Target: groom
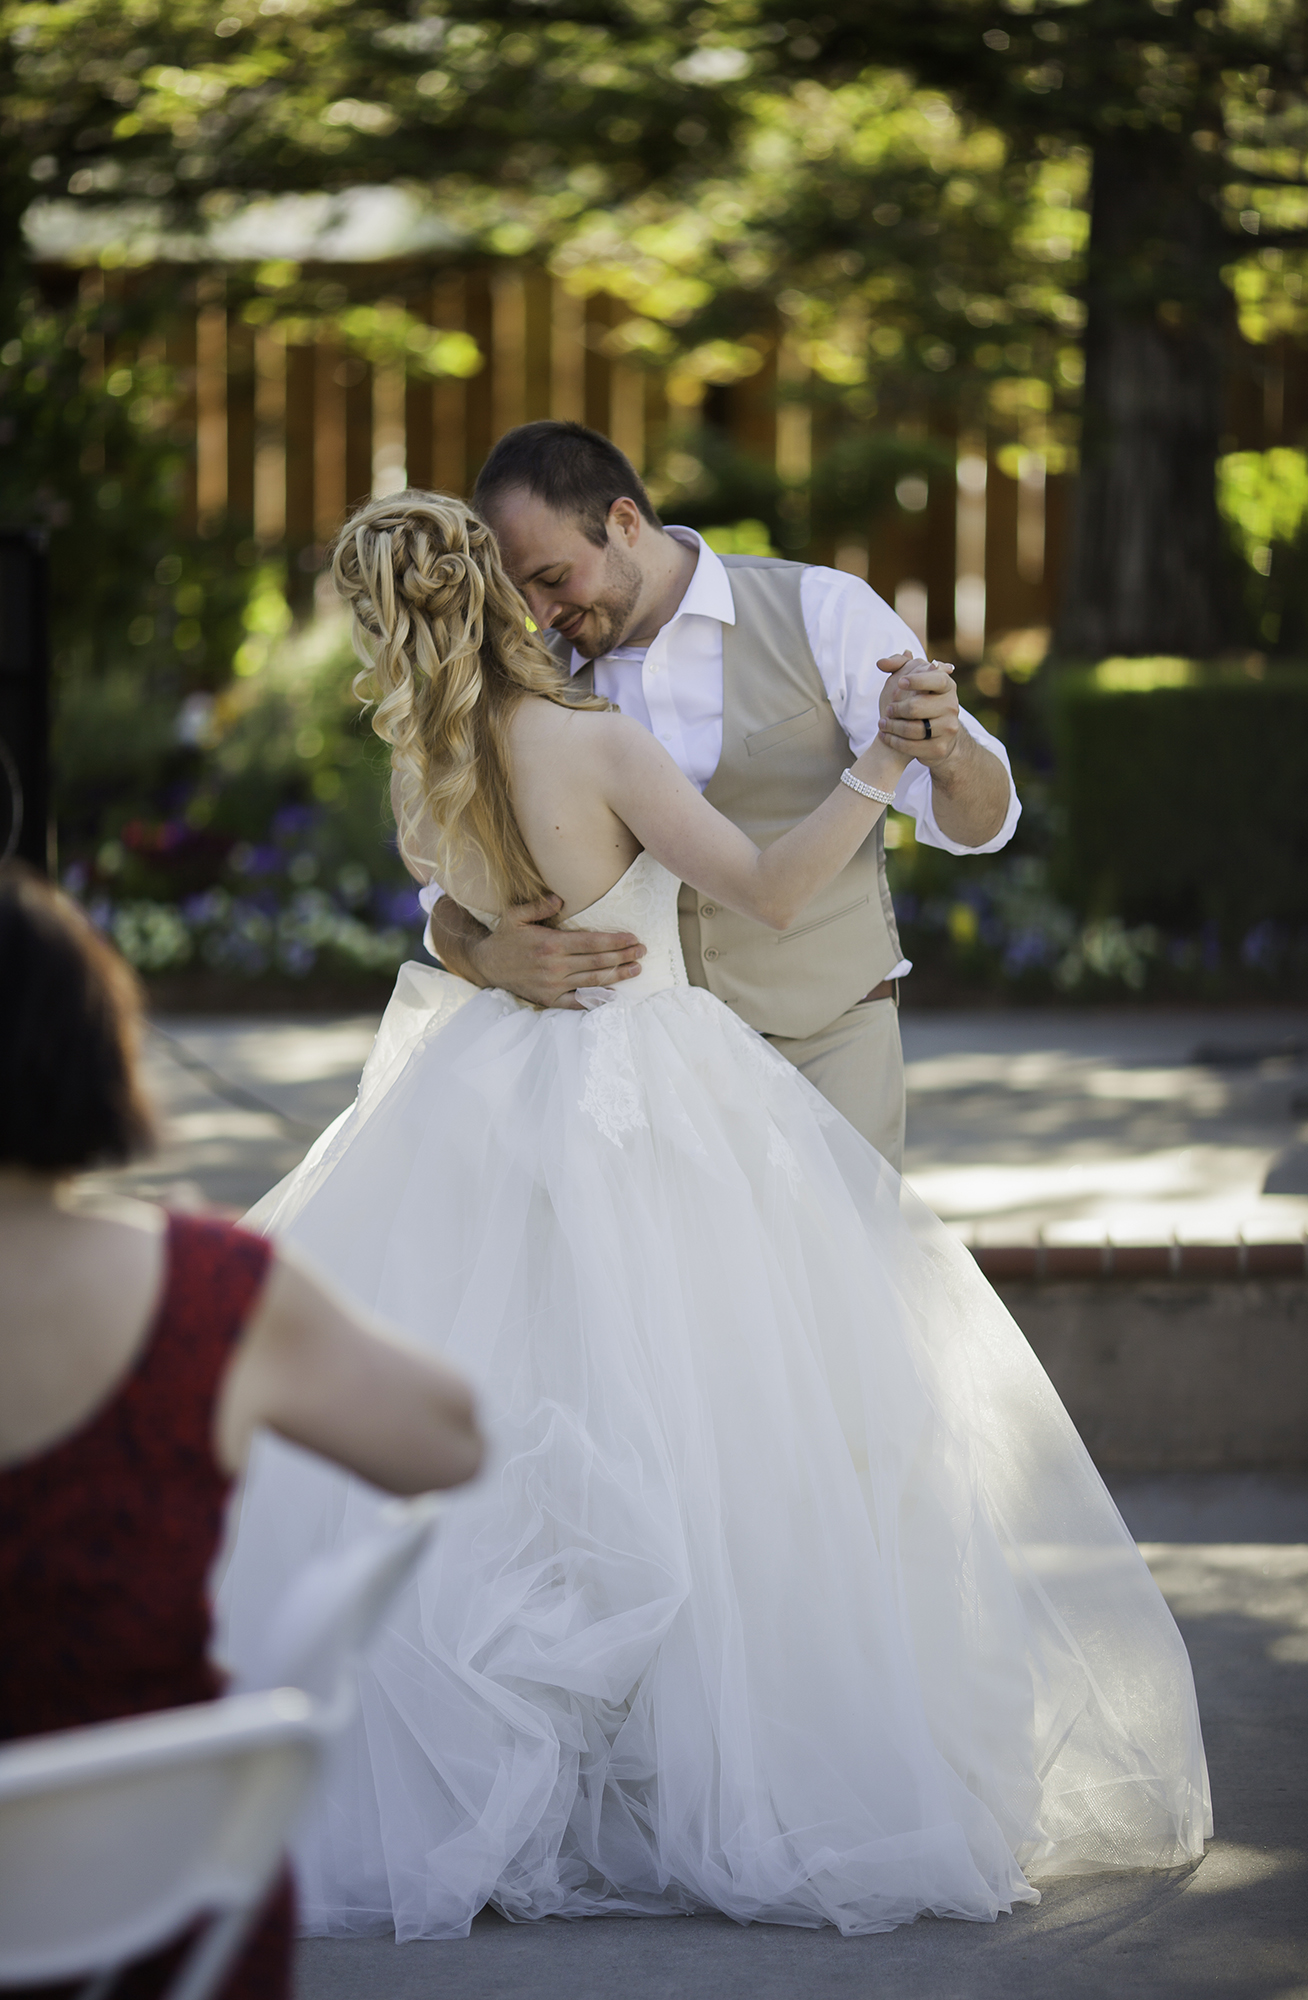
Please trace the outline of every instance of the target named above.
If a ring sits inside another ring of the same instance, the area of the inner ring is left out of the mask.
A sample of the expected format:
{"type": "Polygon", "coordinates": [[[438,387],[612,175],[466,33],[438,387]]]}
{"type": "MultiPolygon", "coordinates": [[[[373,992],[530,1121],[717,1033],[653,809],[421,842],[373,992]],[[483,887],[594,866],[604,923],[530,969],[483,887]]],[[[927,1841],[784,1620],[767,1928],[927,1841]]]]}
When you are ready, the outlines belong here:
{"type": "MultiPolygon", "coordinates": [[[[762,846],[814,810],[876,734],[887,673],[895,678],[885,726],[915,756],[896,789],[896,807],[916,818],[918,839],[954,853],[993,852],[1009,840],[1020,811],[1004,749],[959,705],[950,669],[921,662],[913,633],[865,583],[845,573],[758,556],[717,557],[692,529],[662,526],[635,471],[608,439],[575,423],[540,421],[513,429],[496,444],[478,479],[473,503],[498,535],[505,562],[566,670],[651,730],[709,801],[762,846]]],[[[897,1167],[903,1154],[904,1083],[897,1015],[898,979],[907,973],[886,882],[881,822],[862,851],[782,936],[682,888],[678,911],[688,974],[763,1034],[897,1167]]],[[[614,984],[637,973],[644,947],[631,935],[548,929],[559,899],[520,907],[491,933],[444,895],[430,913],[431,947],[449,969],[480,986],[504,988],[538,1005],[576,1007],[578,987],[614,984]]]]}

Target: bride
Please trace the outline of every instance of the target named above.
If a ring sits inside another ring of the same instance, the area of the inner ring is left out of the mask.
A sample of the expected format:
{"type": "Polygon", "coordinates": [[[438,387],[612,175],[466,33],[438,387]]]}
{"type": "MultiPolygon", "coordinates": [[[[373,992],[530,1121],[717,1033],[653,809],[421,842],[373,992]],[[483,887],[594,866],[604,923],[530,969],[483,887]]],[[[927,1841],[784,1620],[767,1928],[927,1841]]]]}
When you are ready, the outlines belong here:
{"type": "MultiPolygon", "coordinates": [[[[359,1718],[297,1852],[309,1931],[457,1938],[487,1902],[510,1918],[717,1910],[739,1920],[883,1931],[925,1912],[982,1921],[1037,1899],[1040,1877],[1195,1863],[1212,1824],[1190,1663],[1168,1610],[1039,1363],[963,1248],[784,1058],[684,973],[675,908],[680,881],[782,931],[869,837],[903,766],[887,740],[875,742],[817,811],[762,852],[706,803],[640,725],[567,692],[479,520],[458,500],[412,492],[368,503],[342,531],[333,568],[370,666],[357,682],[392,749],[401,851],[482,918],[555,892],[564,926],[630,930],[647,946],[639,973],[590,1010],[543,1010],[415,964],[403,967],[353,1105],[255,1212],[256,1225],[308,1248],[352,1294],[452,1360],[481,1384],[495,1458],[391,1617],[362,1674],[359,1718]]],[[[240,1668],[294,1569],[362,1531],[380,1502],[372,1490],[267,1438],[252,1468],[225,1590],[226,1650],[240,1668]]]]}

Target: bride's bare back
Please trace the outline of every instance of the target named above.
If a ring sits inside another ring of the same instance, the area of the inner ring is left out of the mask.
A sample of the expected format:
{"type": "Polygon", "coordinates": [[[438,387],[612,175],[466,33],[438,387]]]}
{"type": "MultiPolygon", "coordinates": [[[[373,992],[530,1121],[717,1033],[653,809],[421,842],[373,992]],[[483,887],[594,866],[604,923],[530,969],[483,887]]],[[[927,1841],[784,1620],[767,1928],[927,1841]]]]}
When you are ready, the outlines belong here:
{"type": "Polygon", "coordinates": [[[570,709],[529,697],[518,706],[509,727],[510,788],[519,828],[543,878],[563,901],[562,916],[569,916],[597,901],[630,866],[643,844],[611,807],[614,723],[630,729],[620,716],[570,709]]]}
{"type": "MultiPolygon", "coordinates": [[[[783,931],[817,891],[850,859],[883,809],[840,786],[816,811],[761,852],[744,833],[710,806],[646,729],[616,712],[576,711],[535,696],[524,696],[510,717],[507,730],[510,792],[519,827],[541,876],[562,902],[562,917],[586,910],[616,883],[643,849],[676,876],[741,913],[783,931]]],[[[493,910],[485,875],[471,856],[453,868],[444,886],[465,908],[493,910]]],[[[897,781],[904,759],[878,741],[855,763],[854,772],[873,784],[897,781]]]]}

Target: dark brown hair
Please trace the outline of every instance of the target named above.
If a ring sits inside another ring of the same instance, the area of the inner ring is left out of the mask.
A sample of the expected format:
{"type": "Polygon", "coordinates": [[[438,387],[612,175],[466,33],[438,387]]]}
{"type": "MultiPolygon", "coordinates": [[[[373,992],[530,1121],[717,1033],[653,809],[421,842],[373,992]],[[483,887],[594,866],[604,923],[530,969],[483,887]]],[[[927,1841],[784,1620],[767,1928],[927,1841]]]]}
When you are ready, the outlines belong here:
{"type": "Polygon", "coordinates": [[[24,865],[0,866],[0,1165],[21,1166],[37,1172],[69,1172],[102,1163],[123,1162],[153,1143],[153,1123],[137,1074],[137,1045],[141,1016],[140,990],[134,974],[71,900],[24,865]]]}
{"type": "Polygon", "coordinates": [[[573,421],[539,420],[513,428],[497,441],[478,476],[472,505],[485,519],[498,496],[514,489],[527,492],[558,513],[575,520],[588,540],[599,547],[606,545],[608,513],[618,498],[630,498],[653,527],[662,525],[640,477],[624,454],[600,433],[573,421]]]}

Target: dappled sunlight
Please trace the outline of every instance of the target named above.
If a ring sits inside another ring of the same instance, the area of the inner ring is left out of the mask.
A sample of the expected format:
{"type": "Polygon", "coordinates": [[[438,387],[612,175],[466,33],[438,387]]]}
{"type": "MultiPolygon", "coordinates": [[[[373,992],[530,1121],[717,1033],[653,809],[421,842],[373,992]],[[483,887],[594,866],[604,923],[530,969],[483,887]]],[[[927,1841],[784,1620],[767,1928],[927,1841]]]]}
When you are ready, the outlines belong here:
{"type": "Polygon", "coordinates": [[[1053,1089],[1066,1096],[1085,1095],[1106,1101],[1183,1103],[1193,1111],[1215,1115],[1229,1103],[1228,1086],[1207,1069],[1192,1066],[1123,1068],[1064,1050],[1040,1050],[1014,1056],[973,1052],[922,1059],[907,1065],[908,1085],[914,1093],[932,1094],[996,1088],[1023,1093],[1044,1093],[1053,1089]]]}
{"type": "Polygon", "coordinates": [[[1250,1010],[1221,1015],[1152,1010],[1131,1015],[1016,1013],[956,1017],[905,1013],[903,1021],[909,1101],[906,1174],[920,1195],[972,1242],[1128,1242],[1294,1240],[1308,1227],[1308,1200],[1296,1193],[1263,1194],[1270,1169],[1294,1140],[1305,1069],[1301,1017],[1250,1010]]]}
{"type": "Polygon", "coordinates": [[[1308,1545],[1240,1543],[1179,1544],[1142,1542],[1141,1551],[1177,1617],[1185,1619],[1238,1617],[1283,1628],[1281,1636],[1294,1642],[1289,1654],[1270,1650],[1281,1641],[1269,1641],[1268,1654],[1286,1664],[1300,1664],[1293,1651],[1308,1639],[1308,1545]]]}

